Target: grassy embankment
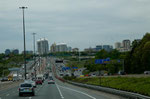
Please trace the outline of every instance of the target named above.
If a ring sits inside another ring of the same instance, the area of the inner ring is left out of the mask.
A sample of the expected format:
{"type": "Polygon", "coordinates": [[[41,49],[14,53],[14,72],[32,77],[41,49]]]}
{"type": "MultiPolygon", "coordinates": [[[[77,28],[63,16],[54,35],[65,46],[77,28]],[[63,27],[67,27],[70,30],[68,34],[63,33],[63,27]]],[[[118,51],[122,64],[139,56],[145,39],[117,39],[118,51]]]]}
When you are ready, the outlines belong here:
{"type": "Polygon", "coordinates": [[[72,81],[82,83],[90,84],[95,85],[99,85],[103,86],[117,89],[122,90],[124,90],[132,92],[139,93],[141,94],[150,96],[150,77],[143,77],[139,78],[133,77],[102,77],[101,79],[96,77],[92,78],[78,78],[72,79],[72,81]]]}

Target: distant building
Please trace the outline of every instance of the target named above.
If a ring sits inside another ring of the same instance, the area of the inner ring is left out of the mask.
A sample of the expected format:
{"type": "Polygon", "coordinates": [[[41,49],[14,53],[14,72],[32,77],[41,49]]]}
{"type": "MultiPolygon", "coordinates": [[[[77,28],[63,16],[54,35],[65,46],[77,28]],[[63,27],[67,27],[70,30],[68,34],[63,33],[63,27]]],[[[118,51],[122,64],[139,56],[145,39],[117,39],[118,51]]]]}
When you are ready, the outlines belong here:
{"type": "Polygon", "coordinates": [[[69,46],[67,50],[68,52],[72,52],[72,47],[69,46]]]}
{"type": "Polygon", "coordinates": [[[103,48],[104,50],[109,52],[109,51],[113,50],[113,46],[109,45],[103,45],[103,48]]]}
{"type": "Polygon", "coordinates": [[[17,49],[13,49],[11,52],[14,54],[19,54],[19,50],[17,49]]]}
{"type": "Polygon", "coordinates": [[[113,46],[109,45],[97,45],[96,48],[90,48],[92,47],[88,48],[85,48],[84,51],[87,52],[97,52],[102,50],[103,49],[109,52],[110,51],[113,49],[113,46]]]}
{"type": "Polygon", "coordinates": [[[57,44],[55,43],[51,45],[50,50],[52,53],[55,52],[71,52],[72,50],[72,48],[71,47],[67,47],[67,44],[65,43],[59,43],[57,44]]]}
{"type": "Polygon", "coordinates": [[[91,52],[96,51],[96,48],[94,48],[88,47],[90,48],[85,48],[84,51],[87,52],[91,52]]]}
{"type": "Polygon", "coordinates": [[[116,42],[115,45],[115,49],[120,49],[122,46],[121,42],[116,42]]]}
{"type": "Polygon", "coordinates": [[[57,52],[56,47],[56,43],[55,43],[51,45],[50,50],[51,53],[56,52],[57,52]]]}
{"type": "Polygon", "coordinates": [[[128,49],[132,48],[131,47],[131,43],[130,40],[123,40],[122,42],[123,48],[128,49]]]}
{"type": "Polygon", "coordinates": [[[130,40],[126,39],[127,40],[123,40],[122,43],[118,42],[115,43],[115,48],[120,52],[126,52],[131,50],[131,44],[130,40]]]}
{"type": "Polygon", "coordinates": [[[66,43],[58,43],[60,44],[56,44],[56,51],[59,52],[67,52],[68,48],[66,43]]]}
{"type": "MultiPolygon", "coordinates": [[[[26,51],[26,54],[33,54],[33,51],[26,51]]],[[[22,54],[24,54],[24,51],[22,51],[22,54]]]]}
{"type": "Polygon", "coordinates": [[[79,52],[79,48],[74,48],[73,47],[72,52],[79,52]]]}
{"type": "Polygon", "coordinates": [[[99,51],[103,49],[103,46],[101,45],[97,45],[95,49],[97,51],[99,51]]]}
{"type": "Polygon", "coordinates": [[[49,49],[48,40],[44,38],[40,39],[37,41],[37,46],[38,54],[43,55],[44,54],[48,54],[49,53],[49,49]]]}
{"type": "Polygon", "coordinates": [[[5,55],[7,55],[11,54],[11,53],[10,49],[6,49],[5,51],[5,55]]]}

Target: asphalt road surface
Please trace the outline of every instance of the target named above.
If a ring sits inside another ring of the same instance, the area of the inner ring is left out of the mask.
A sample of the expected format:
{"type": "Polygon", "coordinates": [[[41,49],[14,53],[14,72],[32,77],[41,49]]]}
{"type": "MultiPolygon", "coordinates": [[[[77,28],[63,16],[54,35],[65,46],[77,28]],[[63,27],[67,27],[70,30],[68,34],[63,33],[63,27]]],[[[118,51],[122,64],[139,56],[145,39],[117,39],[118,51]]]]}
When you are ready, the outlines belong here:
{"type": "Polygon", "coordinates": [[[42,85],[38,85],[36,89],[35,87],[35,96],[27,95],[26,95],[19,97],[18,92],[18,87],[16,87],[2,91],[0,91],[0,99],[125,99],[122,97],[113,95],[105,93],[102,92],[89,89],[83,88],[76,86],[70,84],[64,83],[55,79],[55,84],[48,84],[46,80],[45,81],[42,85]]]}

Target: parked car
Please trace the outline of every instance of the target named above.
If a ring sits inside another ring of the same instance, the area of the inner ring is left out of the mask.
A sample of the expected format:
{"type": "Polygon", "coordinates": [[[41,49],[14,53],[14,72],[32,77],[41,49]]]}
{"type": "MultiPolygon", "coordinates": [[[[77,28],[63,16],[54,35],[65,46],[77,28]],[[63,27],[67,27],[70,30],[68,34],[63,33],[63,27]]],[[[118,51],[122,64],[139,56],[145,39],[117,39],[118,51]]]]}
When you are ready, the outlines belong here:
{"type": "Polygon", "coordinates": [[[22,96],[24,94],[31,94],[33,97],[35,94],[34,88],[32,84],[28,82],[26,82],[21,84],[20,83],[19,90],[19,96],[22,96]]]}

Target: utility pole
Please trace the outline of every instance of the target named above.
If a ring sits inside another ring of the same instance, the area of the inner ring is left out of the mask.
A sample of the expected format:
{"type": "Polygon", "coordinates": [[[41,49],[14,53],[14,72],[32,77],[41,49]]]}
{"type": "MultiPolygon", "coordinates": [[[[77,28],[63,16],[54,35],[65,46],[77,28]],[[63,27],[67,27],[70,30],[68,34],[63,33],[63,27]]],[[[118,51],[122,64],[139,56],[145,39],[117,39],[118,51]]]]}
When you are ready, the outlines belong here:
{"type": "Polygon", "coordinates": [[[25,36],[25,23],[24,10],[28,8],[23,6],[18,8],[22,9],[23,17],[23,33],[24,45],[24,63],[25,75],[25,79],[27,79],[26,74],[26,49],[25,36]]]}

